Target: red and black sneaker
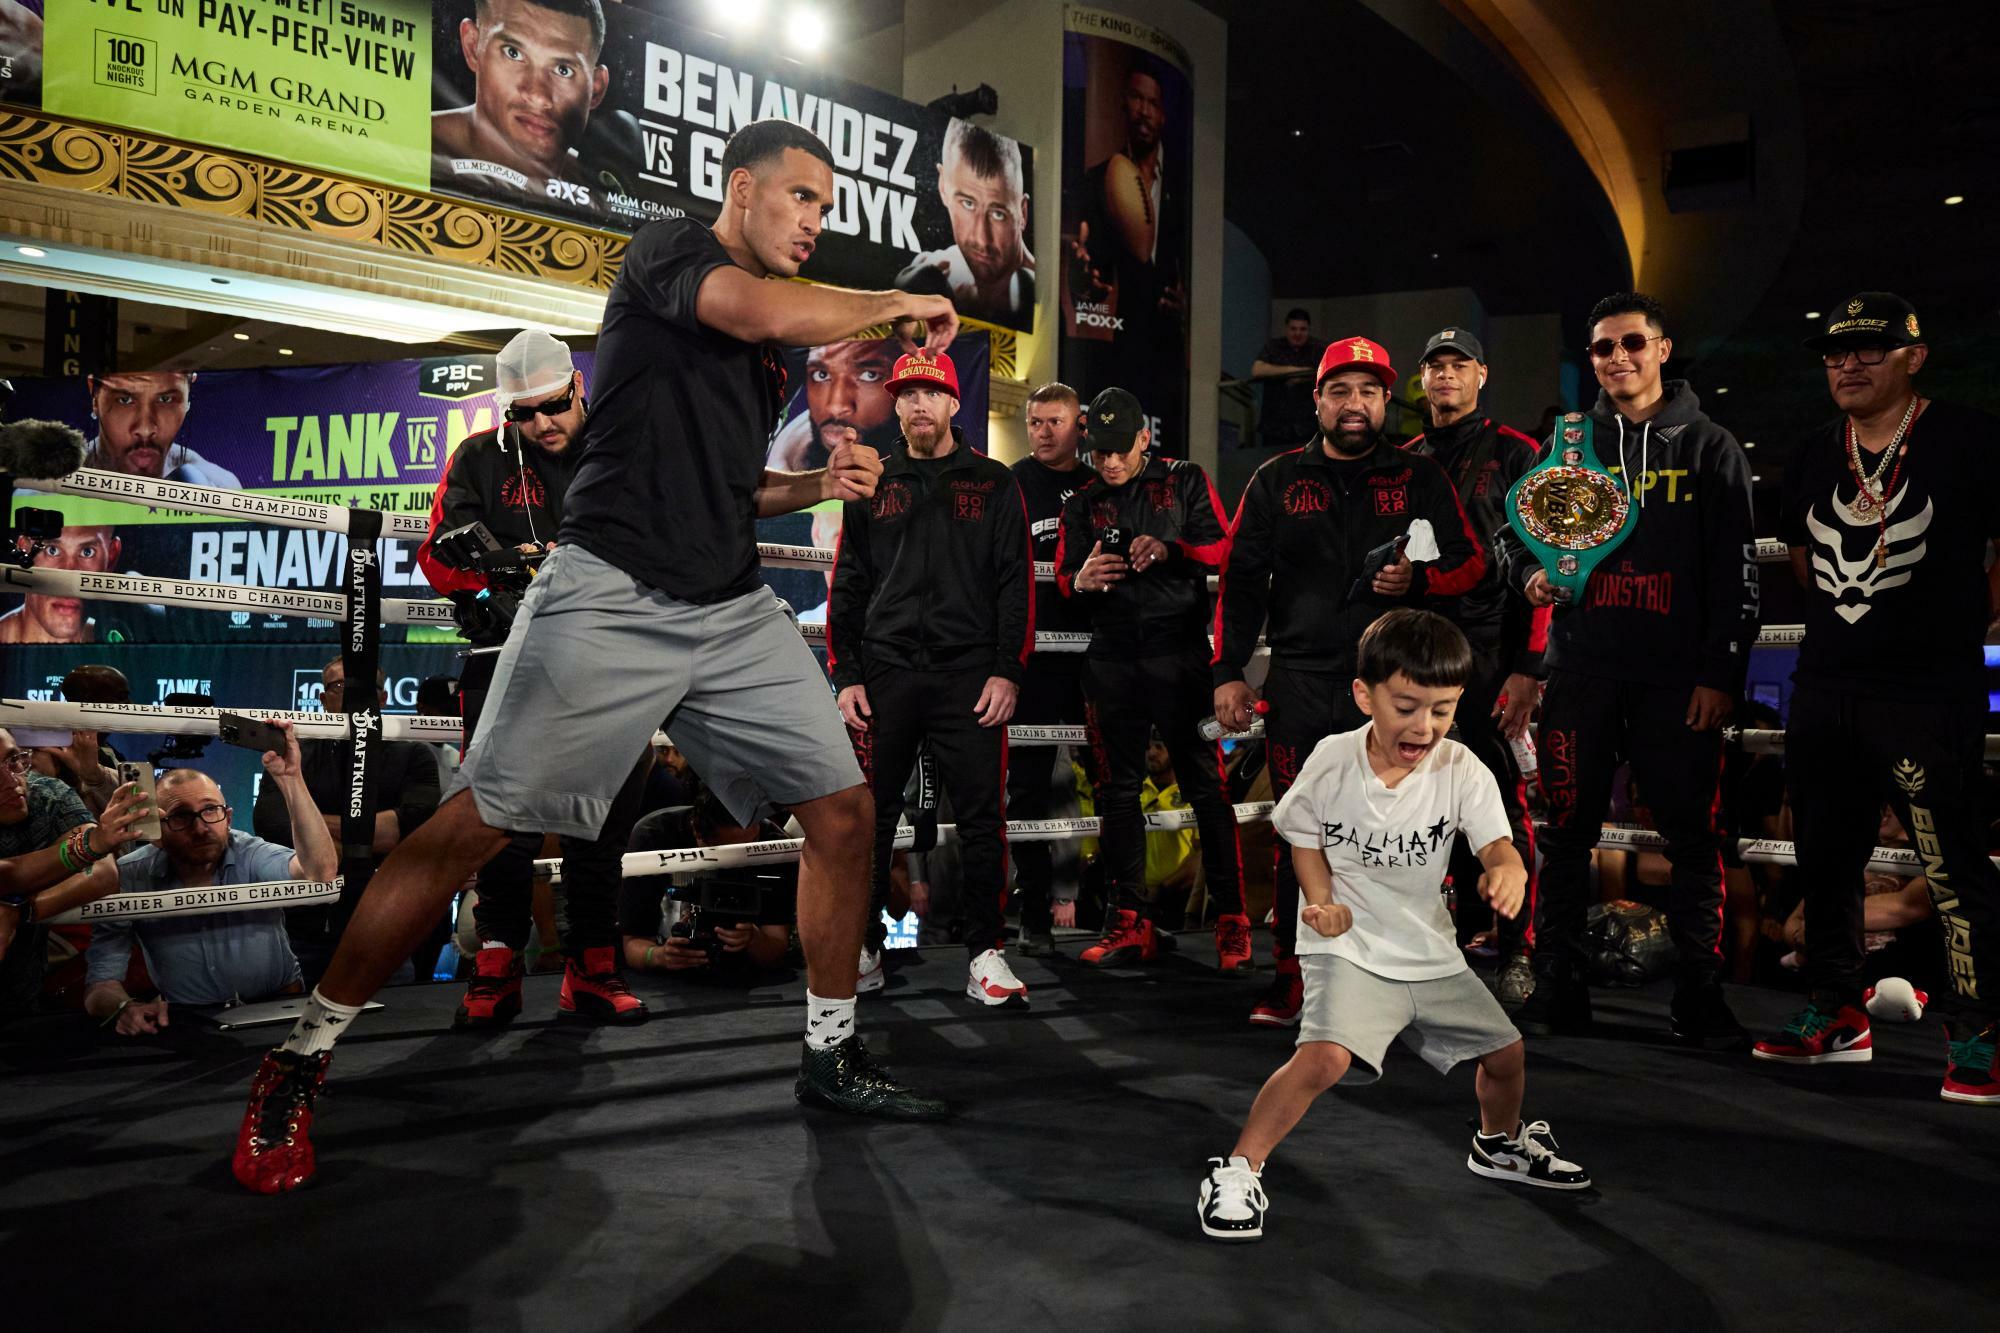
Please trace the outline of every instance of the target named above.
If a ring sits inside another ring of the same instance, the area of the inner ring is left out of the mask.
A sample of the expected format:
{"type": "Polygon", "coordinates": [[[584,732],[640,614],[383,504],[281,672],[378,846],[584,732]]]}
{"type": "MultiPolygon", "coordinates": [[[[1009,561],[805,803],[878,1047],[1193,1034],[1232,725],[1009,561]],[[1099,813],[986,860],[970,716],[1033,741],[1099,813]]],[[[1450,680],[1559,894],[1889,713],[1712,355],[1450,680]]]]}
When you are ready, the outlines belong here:
{"type": "Polygon", "coordinates": [[[1134,910],[1118,909],[1113,914],[1098,942],[1081,953],[1078,959],[1085,964],[1102,967],[1153,961],[1157,956],[1159,945],[1153,922],[1143,918],[1134,910]]]}
{"type": "Polygon", "coordinates": [[[617,968],[617,949],[608,947],[586,949],[567,958],[558,1004],[558,1015],[603,1024],[631,1024],[644,1021],[648,1013],[643,1002],[628,989],[617,968]]]}
{"type": "Polygon", "coordinates": [[[294,1190],[312,1181],[316,1170],[315,1150],[310,1136],[315,1099],[324,1082],[332,1051],[307,1056],[278,1049],[266,1053],[255,1076],[232,1157],[232,1172],[239,1183],[253,1192],[268,1195],[294,1190]]]}
{"type": "Polygon", "coordinates": [[[1948,1067],[1940,1092],[1941,1099],[1969,1104],[2000,1105],[2000,1038],[2000,1026],[1990,1022],[1976,1029],[1964,1024],[1947,1023],[1948,1067]]]}
{"type": "Polygon", "coordinates": [[[1214,926],[1219,963],[1218,970],[1222,976],[1234,978],[1247,977],[1256,971],[1251,939],[1251,926],[1247,914],[1238,913],[1220,916],[1214,926]]]}
{"type": "Polygon", "coordinates": [[[456,1012],[453,1025],[458,1029],[502,1026],[518,1015],[522,1007],[521,991],[524,961],[520,953],[507,947],[483,947],[474,955],[475,974],[468,982],[466,993],[456,1012]]]}
{"type": "Polygon", "coordinates": [[[1872,1037],[1868,1014],[1853,1004],[1827,1005],[1815,1000],[1796,1016],[1778,1037],[1758,1041],[1753,1048],[1754,1058],[1800,1065],[1871,1062],[1872,1058],[1872,1037]]]}
{"type": "Polygon", "coordinates": [[[1303,1001],[1303,989],[1300,959],[1294,955],[1280,958],[1276,964],[1276,976],[1264,994],[1254,1006],[1249,1016],[1250,1023],[1267,1026],[1287,1027],[1299,1024],[1303,1001]]]}

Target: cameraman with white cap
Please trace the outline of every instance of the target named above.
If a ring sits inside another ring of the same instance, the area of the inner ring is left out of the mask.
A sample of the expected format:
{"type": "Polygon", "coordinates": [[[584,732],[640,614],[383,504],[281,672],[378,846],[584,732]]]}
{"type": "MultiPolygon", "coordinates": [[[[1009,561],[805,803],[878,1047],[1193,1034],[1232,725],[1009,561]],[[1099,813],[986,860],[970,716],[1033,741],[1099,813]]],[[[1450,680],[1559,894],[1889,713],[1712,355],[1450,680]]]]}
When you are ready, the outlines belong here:
{"type": "MultiPolygon", "coordinates": [[[[434,546],[439,536],[476,522],[484,524],[499,546],[536,558],[552,549],[577,459],[576,448],[587,410],[583,379],[565,343],[538,329],[519,332],[495,357],[495,397],[502,423],[462,440],[452,454],[434,497],[429,535],[418,551],[418,562],[435,589],[456,603],[459,626],[476,648],[503,644],[519,601],[520,590],[494,586],[485,570],[456,567],[434,546]]],[[[626,989],[617,972],[619,858],[641,801],[644,767],[625,783],[601,838],[594,842],[564,838],[564,887],[568,908],[565,978],[558,1006],[560,1014],[603,1023],[643,1020],[645,1006],[626,989]]],[[[531,933],[532,866],[543,840],[540,833],[523,833],[480,871],[475,916],[481,945],[456,1025],[481,1028],[502,1025],[519,1012],[526,950],[531,933]]],[[[464,658],[459,693],[468,746],[477,728],[497,654],[485,653],[464,658]]]]}

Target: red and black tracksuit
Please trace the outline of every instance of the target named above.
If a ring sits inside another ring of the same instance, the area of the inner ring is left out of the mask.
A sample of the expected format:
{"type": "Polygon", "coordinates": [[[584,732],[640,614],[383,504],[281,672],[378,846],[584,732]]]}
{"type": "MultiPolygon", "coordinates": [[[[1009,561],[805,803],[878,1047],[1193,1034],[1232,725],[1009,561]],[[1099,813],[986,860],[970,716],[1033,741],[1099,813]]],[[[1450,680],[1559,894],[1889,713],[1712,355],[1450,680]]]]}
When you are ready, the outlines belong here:
{"type": "MultiPolygon", "coordinates": [[[[565,495],[575,472],[575,450],[554,455],[525,440],[511,425],[466,437],[451,455],[433,497],[429,534],[417,551],[418,564],[435,590],[463,606],[489,587],[485,574],[442,564],[431,547],[436,535],[481,521],[502,546],[554,541],[562,520],[565,495]]],[[[645,768],[642,762],[619,793],[598,839],[561,838],[564,861],[563,885],[567,909],[566,952],[580,956],[582,950],[618,946],[617,897],[627,836],[639,813],[645,768]]],[[[480,938],[522,951],[530,941],[533,863],[543,844],[542,833],[520,832],[479,871],[475,918],[480,938]]],[[[458,687],[466,746],[472,744],[498,656],[490,653],[465,658],[458,687]]],[[[504,629],[488,635],[471,635],[476,647],[496,647],[505,640],[504,629]]],[[[646,738],[634,738],[636,751],[647,752],[646,738]]]]}
{"type": "MultiPolygon", "coordinates": [[[[1037,653],[1026,665],[1013,724],[1025,726],[1084,725],[1086,718],[1082,682],[1084,656],[1075,652],[1037,653]]],[[[1073,495],[1087,493],[1101,482],[1096,472],[1082,463],[1070,470],[1055,470],[1028,456],[1011,467],[1024,499],[1035,561],[1053,565],[1059,545],[1063,508],[1073,495]]],[[[1052,928],[1054,892],[1053,860],[1048,842],[1029,841],[1010,847],[1024,932],[1045,932],[1052,928]]],[[[1010,761],[1006,796],[1009,818],[1021,820],[1047,819],[1052,813],[1051,759],[1064,755],[1062,747],[1027,748],[1010,761]]],[[[1088,633],[1091,613],[1085,602],[1047,595],[1037,603],[1037,628],[1054,632],[1088,633]]],[[[1064,789],[1070,787],[1067,762],[1061,765],[1064,789]]]]}
{"type": "MultiPolygon", "coordinates": [[[[1435,607],[1462,628],[1474,650],[1474,672],[1457,709],[1455,729],[1459,740],[1492,772],[1499,786],[1514,845],[1528,871],[1528,891],[1522,908],[1514,918],[1496,917],[1502,956],[1526,951],[1532,946],[1537,868],[1533,822],[1527,807],[1526,780],[1511,744],[1500,732],[1496,712],[1511,674],[1540,678],[1550,609],[1530,607],[1519,591],[1507,587],[1497,561],[1490,561],[1484,576],[1471,592],[1435,607]]],[[[1435,427],[1407,442],[1405,451],[1434,460],[1446,471],[1475,533],[1487,542],[1507,522],[1505,499],[1514,482],[1533,466],[1539,447],[1530,437],[1475,414],[1445,427],[1435,427]]],[[[1455,884],[1470,888],[1481,874],[1475,851],[1460,839],[1454,849],[1452,871],[1455,884]]],[[[1475,901],[1468,893],[1460,904],[1475,901]]]]}
{"type": "Polygon", "coordinates": [[[1122,486],[1103,484],[1065,504],[1056,561],[1058,591],[1089,609],[1092,635],[1083,670],[1087,726],[1100,779],[1097,796],[1108,891],[1115,907],[1150,915],[1144,899],[1145,826],[1140,802],[1151,732],[1157,729],[1168,749],[1181,790],[1195,814],[1209,896],[1221,916],[1242,914],[1240,839],[1233,809],[1228,800],[1220,745],[1201,739],[1198,726],[1214,712],[1207,670],[1209,613],[1208,575],[1223,568],[1229,548],[1229,526],[1211,480],[1193,463],[1155,458],[1122,486]],[[1169,552],[1164,560],[1100,592],[1082,591],[1074,579],[1095,545],[1122,552],[1139,536],[1156,537],[1169,552]]]}
{"type": "Polygon", "coordinates": [[[887,457],[874,497],[845,504],[829,605],[828,662],[836,689],[865,686],[871,718],[867,731],[849,732],[875,800],[876,821],[870,943],[880,947],[897,819],[904,809],[904,790],[922,746],[934,756],[955,816],[965,885],[966,945],[972,955],[1004,946],[1006,883],[1005,800],[1007,754],[1005,726],[981,726],[974,709],[990,678],[1019,683],[1034,642],[1033,572],[1027,521],[1018,485],[1006,466],[972,450],[953,427],[957,448],[940,460],[913,459],[901,444],[887,457]]]}
{"type": "MultiPolygon", "coordinates": [[[[1599,839],[1617,769],[1627,762],[1666,845],[1672,874],[1667,922],[1679,952],[1682,990],[1706,987],[1719,973],[1724,899],[1718,818],[1722,734],[1690,729],[1685,718],[1697,685],[1739,697],[1759,622],[1759,589],[1747,457],[1730,433],[1706,417],[1685,381],[1667,381],[1664,406],[1643,424],[1625,421],[1602,394],[1593,409],[1597,454],[1632,491],[1636,525],[1621,545],[1595,568],[1579,602],[1556,607],[1547,638],[1548,679],[1540,712],[1539,774],[1550,817],[1542,840],[1536,976],[1575,982],[1587,971],[1590,854],[1599,839]]],[[[1508,529],[1495,542],[1509,588],[1523,588],[1539,565],[1508,529]]]]}
{"type": "MultiPolygon", "coordinates": [[[[1487,567],[1486,557],[1448,477],[1436,463],[1379,440],[1369,453],[1353,460],[1331,457],[1320,441],[1272,459],[1257,470],[1240,501],[1216,610],[1218,631],[1212,666],[1213,687],[1243,680],[1262,629],[1271,649],[1264,689],[1267,749],[1274,799],[1281,799],[1296,779],[1300,766],[1322,738],[1366,723],[1351,697],[1359,636],[1378,616],[1400,605],[1439,606],[1479,588],[1487,567]],[[1420,553],[1435,547],[1435,556],[1414,557],[1411,590],[1399,600],[1354,587],[1370,550],[1407,533],[1420,553]]],[[[1299,888],[1283,841],[1276,846],[1275,953],[1280,960],[1294,956],[1299,888]]]]}

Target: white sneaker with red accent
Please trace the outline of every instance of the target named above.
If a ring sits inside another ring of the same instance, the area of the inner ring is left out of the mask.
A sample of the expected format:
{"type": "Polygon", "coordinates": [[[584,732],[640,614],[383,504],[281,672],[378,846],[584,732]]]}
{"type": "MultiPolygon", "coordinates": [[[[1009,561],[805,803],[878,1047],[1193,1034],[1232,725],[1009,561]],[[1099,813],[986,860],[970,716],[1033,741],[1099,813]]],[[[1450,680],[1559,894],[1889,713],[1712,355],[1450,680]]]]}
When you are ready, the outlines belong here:
{"type": "Polygon", "coordinates": [[[859,957],[856,987],[856,995],[882,990],[885,984],[885,974],[881,952],[864,947],[859,957]]]}
{"type": "Polygon", "coordinates": [[[1015,976],[999,949],[988,949],[970,960],[966,991],[967,997],[989,1006],[1016,1004],[1025,1006],[1029,1003],[1027,987],[1015,976]]]}

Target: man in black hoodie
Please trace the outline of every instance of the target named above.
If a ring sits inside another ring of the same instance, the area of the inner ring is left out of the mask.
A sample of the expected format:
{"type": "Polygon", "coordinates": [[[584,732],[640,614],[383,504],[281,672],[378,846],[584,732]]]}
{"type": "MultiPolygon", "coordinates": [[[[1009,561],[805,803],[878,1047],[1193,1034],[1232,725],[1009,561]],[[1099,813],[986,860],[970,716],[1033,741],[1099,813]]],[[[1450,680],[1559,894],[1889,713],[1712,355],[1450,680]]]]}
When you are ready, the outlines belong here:
{"type": "Polygon", "coordinates": [[[878,962],[898,817],[920,746],[930,745],[955,814],[963,864],[969,999],[991,1006],[1027,1004],[1027,991],[1004,960],[1006,725],[1015,711],[1022,671],[1033,647],[1033,576],[1026,516],[1017,483],[1005,465],[972,451],[951,421],[959,406],[957,374],[948,354],[919,349],[899,358],[887,386],[903,429],[872,498],[845,503],[829,606],[828,662],[857,757],[874,793],[876,823],[864,982],[878,962]]]}
{"type": "MultiPolygon", "coordinates": [[[[1607,465],[1615,441],[1618,479],[1632,499],[1635,525],[1623,544],[1595,569],[1580,600],[1557,608],[1550,628],[1540,734],[1540,777],[1549,807],[1537,924],[1536,985],[1516,1023],[1530,1034],[1583,1030],[1590,1024],[1586,928],[1591,850],[1599,839],[1616,768],[1629,761],[1666,843],[1673,876],[1667,920],[1681,957],[1671,1015],[1673,1036],[1692,1045],[1746,1050],[1749,1038],[1727,1005],[1719,984],[1723,895],[1716,808],[1723,726],[1740,694],[1758,622],[1759,593],[1747,458],[1732,435],[1705,416],[1686,381],[1662,381],[1661,368],[1673,350],[1657,300],[1623,292],[1600,301],[1590,314],[1588,354],[1602,391],[1590,412],[1607,465]]],[[[1537,607],[1554,604],[1552,585],[1536,560],[1508,529],[1495,542],[1509,579],[1537,607]]]]}

